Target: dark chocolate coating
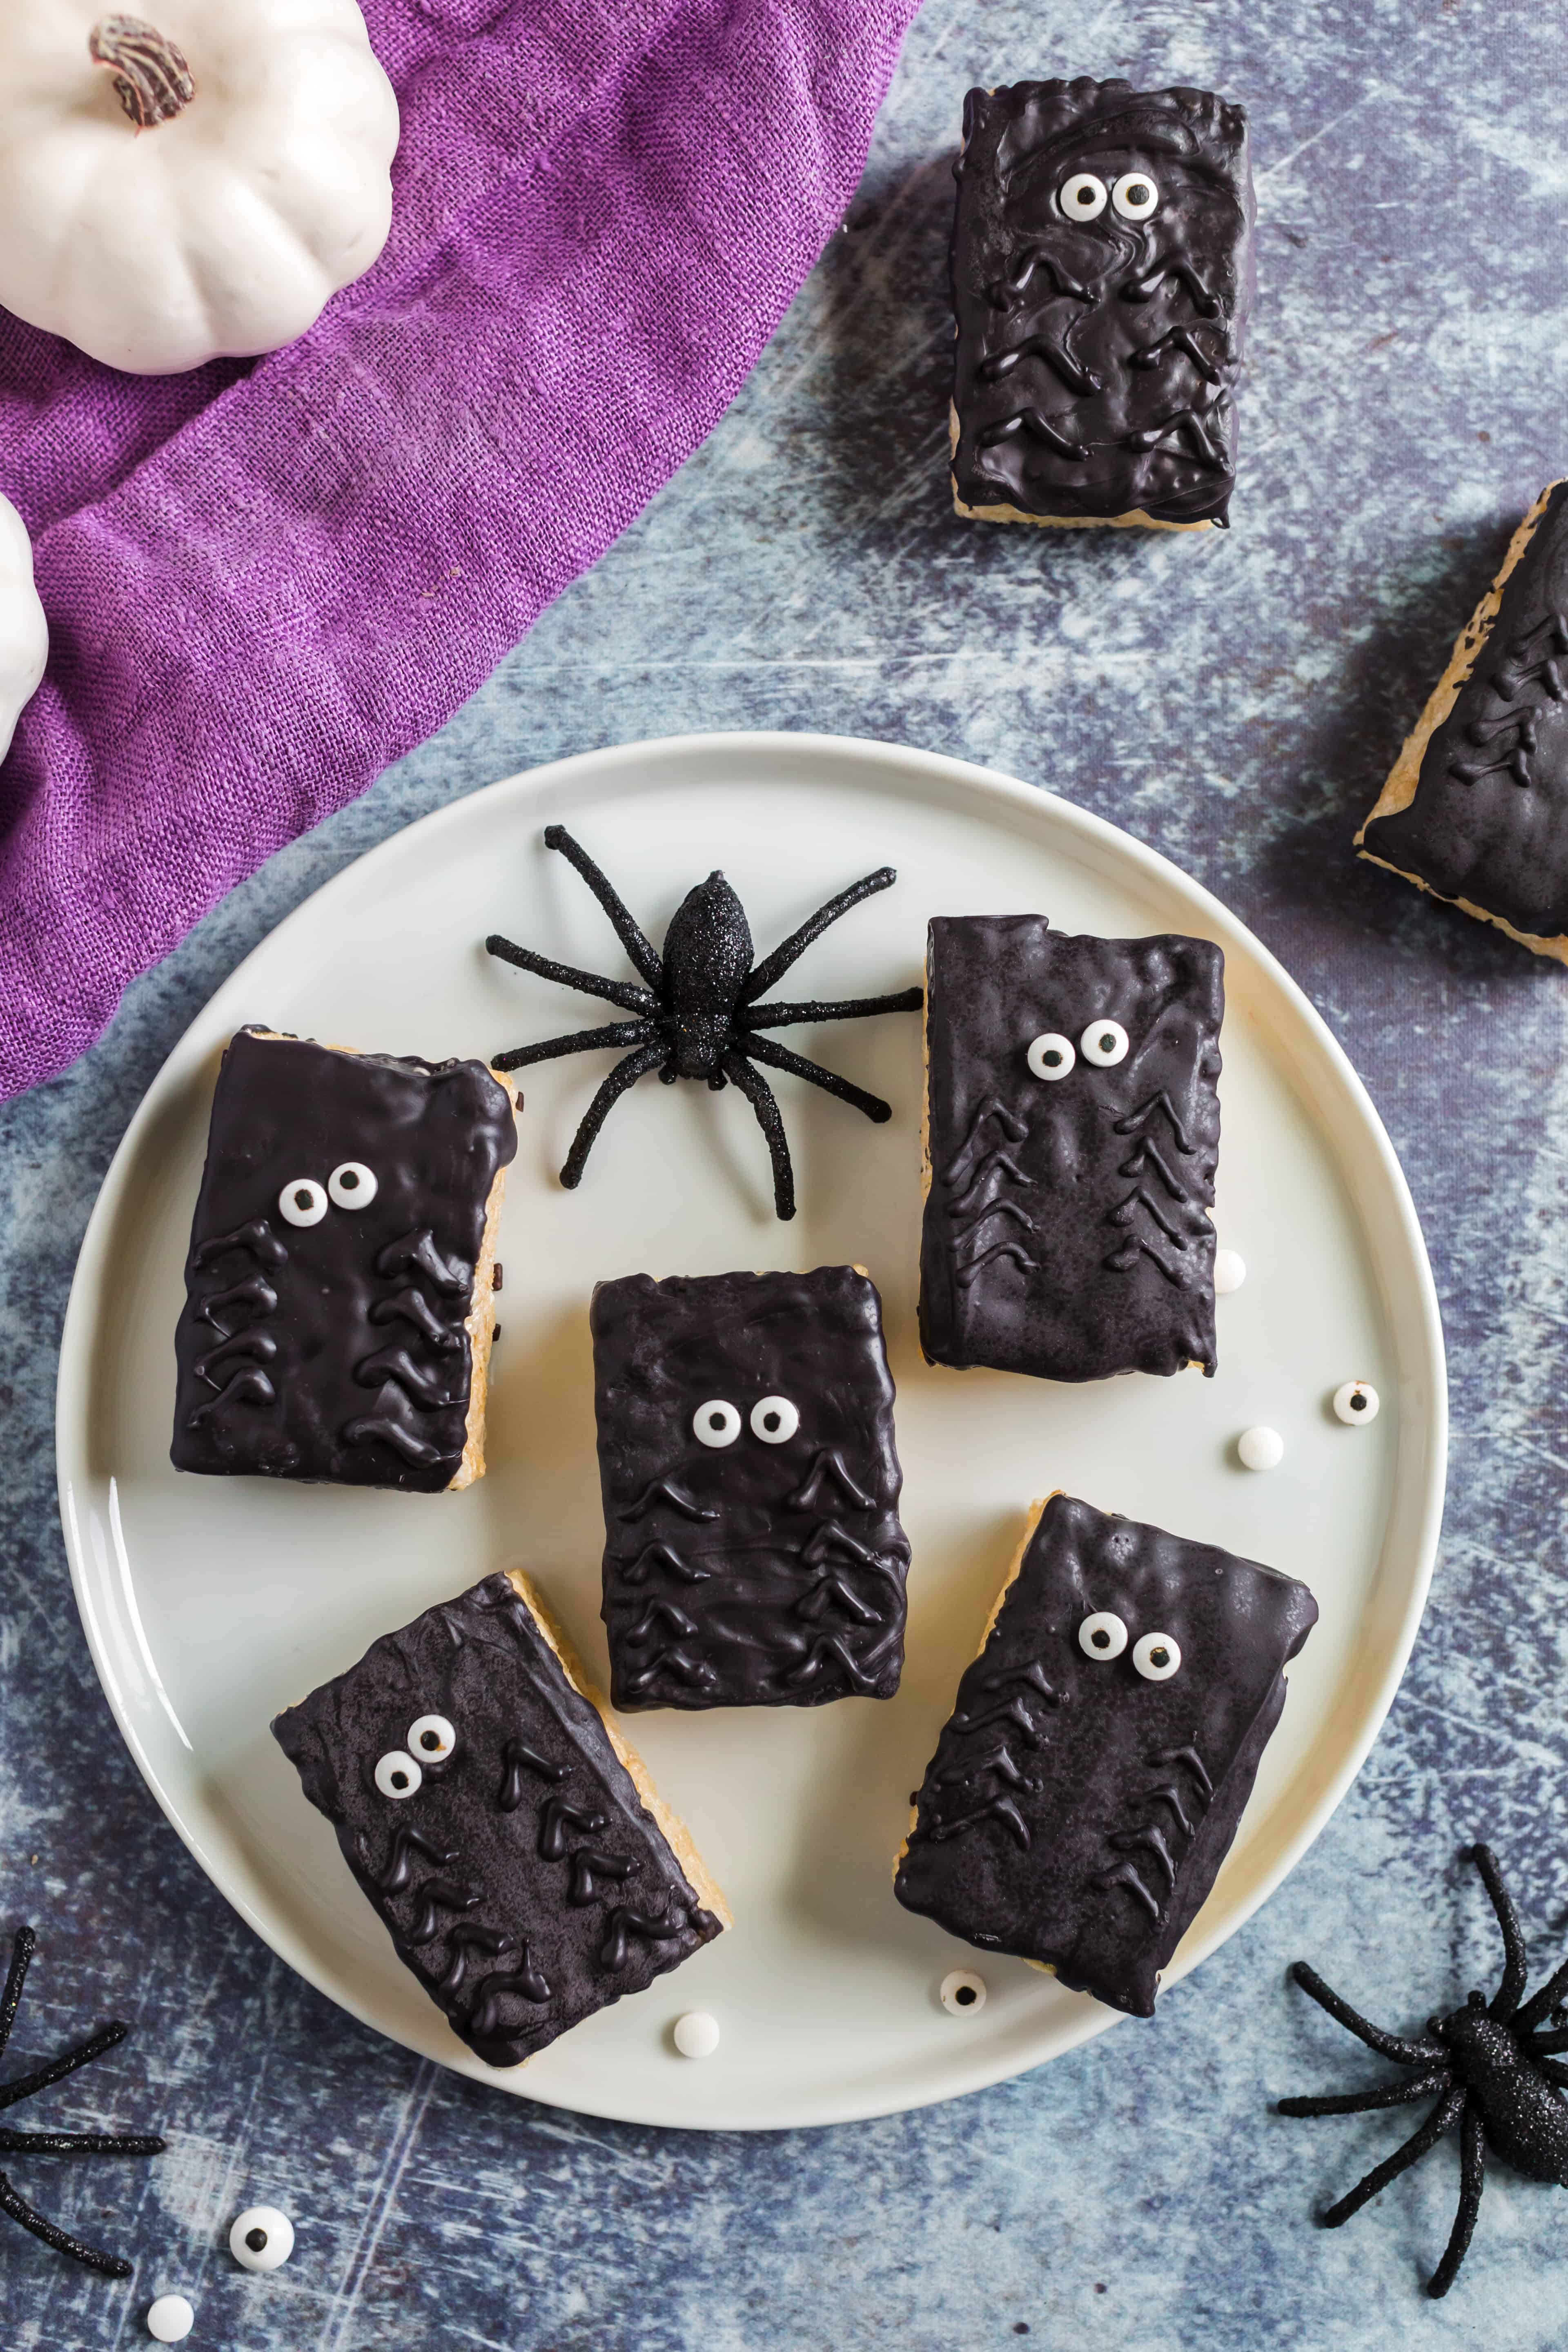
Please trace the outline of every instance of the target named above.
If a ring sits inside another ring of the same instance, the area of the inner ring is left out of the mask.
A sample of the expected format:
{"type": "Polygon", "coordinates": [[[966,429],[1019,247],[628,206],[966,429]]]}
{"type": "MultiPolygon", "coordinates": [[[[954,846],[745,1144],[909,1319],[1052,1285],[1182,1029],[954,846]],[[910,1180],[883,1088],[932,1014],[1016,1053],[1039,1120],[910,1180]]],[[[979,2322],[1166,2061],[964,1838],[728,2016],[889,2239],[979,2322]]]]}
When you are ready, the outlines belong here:
{"type": "Polygon", "coordinates": [[[306,1795],[333,1824],[344,1858],[407,1965],[466,2043],[490,2065],[514,2066],[596,2011],[668,1971],[720,1933],[614,1748],[597,1708],[577,1690],[510,1578],[499,1573],[373,1644],[359,1664],[276,1718],[272,1732],[299,1771],[306,1795]],[[377,1761],[393,1751],[419,1754],[411,1728],[425,1715],[445,1717],[458,1735],[447,1760],[422,1764],[423,1783],[405,1800],[384,1796],[374,1780],[377,1761]]]}
{"type": "Polygon", "coordinates": [[[935,918],[929,926],[927,1037],[930,1184],[921,1229],[921,1339],[929,1360],[957,1367],[984,1366],[1076,1382],[1131,1370],[1170,1375],[1193,1361],[1215,1369],[1212,1208],[1219,1136],[1219,1031],[1224,1010],[1222,950],[1176,934],[1119,941],[1052,933],[1044,916],[935,918]],[[1068,1037],[1079,1057],[1065,1079],[1040,1080],[1026,1059],[1033,1040],[1049,1032],[1068,1037]],[[1095,1066],[1080,1049],[1084,1030],[1108,1017],[1127,1030],[1130,1051],[1118,1066],[1095,1066]]]}
{"type": "Polygon", "coordinates": [[[1244,110],[1204,91],[1181,88],[1140,94],[1126,81],[1074,79],[968,92],[950,268],[957,331],[953,399],[960,431],[952,465],[955,495],[971,509],[1006,504],[1039,516],[1110,518],[1140,511],[1159,521],[1226,523],[1235,480],[1235,392],[1255,286],[1254,203],[1244,110]],[[1121,218],[1110,192],[1130,173],[1149,174],[1160,191],[1157,209],[1146,221],[1121,218]],[[1058,192],[1081,173],[1101,181],[1108,201],[1092,220],[1066,217],[1058,192]]]}
{"type": "Polygon", "coordinates": [[[176,1332],[177,1386],[172,1459],[179,1470],[436,1491],[449,1486],[464,1456],[472,1368],[467,1328],[491,1184],[517,1150],[515,1115],[506,1091],[481,1063],[354,1054],[245,1029],[230,1042],[219,1072],[185,1274],[187,1296],[176,1332]],[[368,1206],[351,1211],[331,1203],[321,1223],[304,1228],[286,1223],[278,1205],[285,1183],[307,1177],[325,1188],[333,1170],[353,1160],[371,1168],[378,1188],[368,1206]]]}
{"type": "Polygon", "coordinates": [[[1284,1664],[1300,1649],[1319,1612],[1308,1588],[1263,1566],[1058,1496],[1047,1505],[982,1654],[968,1668],[916,1800],[917,1819],[894,1883],[899,1900],[972,1943],[1050,1965],[1063,1982],[1131,2014],[1152,2015],[1159,1976],[1208,1892],[1233,1838],[1262,1753],[1285,1702],[1284,1664]],[[1078,1636],[1084,1619],[1105,1611],[1124,1621],[1128,1646],[1111,1661],[1087,1656],[1078,1636]],[[1144,1680],[1132,1661],[1141,1636],[1173,1636],[1182,1663],[1170,1680],[1144,1680]]]}
{"type": "Polygon", "coordinates": [[[897,1514],[902,1475],[894,1444],[893,1396],[876,1287],[852,1266],[803,1273],[739,1273],[710,1277],[629,1277],[598,1285],[592,1300],[598,1448],[606,1529],[603,1603],[616,1706],[814,1706],[848,1696],[891,1697],[901,1675],[909,1547],[897,1514]],[[767,1443],[752,1433],[750,1415],[762,1400],[781,1395],[799,1409],[799,1429],[784,1443],[767,1443]],[[717,1399],[735,1406],[741,1433],[725,1447],[704,1445],[693,1433],[697,1409],[717,1399]]]}
{"type": "Polygon", "coordinates": [[[1425,746],[1415,796],[1404,811],[1368,822],[1362,839],[1365,851],[1449,898],[1462,898],[1533,938],[1558,939],[1568,933],[1568,485],[1555,485],[1524,552],[1505,584],[1497,618],[1451,712],[1425,746]]]}

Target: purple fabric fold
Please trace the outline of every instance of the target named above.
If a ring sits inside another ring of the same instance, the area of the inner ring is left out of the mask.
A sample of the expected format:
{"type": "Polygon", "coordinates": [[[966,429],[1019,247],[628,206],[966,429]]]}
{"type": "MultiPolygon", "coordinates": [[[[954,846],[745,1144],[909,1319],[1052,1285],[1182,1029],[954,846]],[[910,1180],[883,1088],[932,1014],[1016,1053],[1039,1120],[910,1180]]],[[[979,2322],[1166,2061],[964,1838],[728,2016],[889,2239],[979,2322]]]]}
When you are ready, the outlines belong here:
{"type": "Polygon", "coordinates": [[[101,1033],[126,986],[270,853],[363,790],[384,767],[439,727],[566,585],[598,557],[697,446],[734,396],[848,203],[915,0],[362,0],[373,43],[396,87],[403,116],[392,236],[381,261],[298,343],[257,363],[222,362],[182,378],[124,378],[0,312],[0,485],[28,521],[52,639],[49,669],[0,772],[0,1098],[60,1072],[101,1033]]]}

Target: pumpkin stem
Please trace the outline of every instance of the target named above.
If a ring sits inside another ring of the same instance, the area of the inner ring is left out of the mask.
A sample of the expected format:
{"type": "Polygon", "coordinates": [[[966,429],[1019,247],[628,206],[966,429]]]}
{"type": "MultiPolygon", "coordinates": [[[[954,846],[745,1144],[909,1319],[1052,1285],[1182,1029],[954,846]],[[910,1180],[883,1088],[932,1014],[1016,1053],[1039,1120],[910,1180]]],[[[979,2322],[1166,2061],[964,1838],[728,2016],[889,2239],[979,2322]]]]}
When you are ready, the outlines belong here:
{"type": "Polygon", "coordinates": [[[115,12],[100,20],[89,36],[89,50],[93,60],[110,68],[113,88],[122,110],[139,132],[174,118],[195,95],[195,85],[186,60],[175,44],[142,18],[115,12]]]}

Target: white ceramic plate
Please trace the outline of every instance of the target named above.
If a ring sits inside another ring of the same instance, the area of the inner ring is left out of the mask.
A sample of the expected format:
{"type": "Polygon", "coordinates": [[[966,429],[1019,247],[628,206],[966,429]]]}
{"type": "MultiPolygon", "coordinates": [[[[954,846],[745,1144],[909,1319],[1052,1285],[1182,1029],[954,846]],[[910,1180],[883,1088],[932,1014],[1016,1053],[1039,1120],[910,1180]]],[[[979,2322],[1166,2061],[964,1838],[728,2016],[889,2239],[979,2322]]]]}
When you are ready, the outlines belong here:
{"type": "Polygon", "coordinates": [[[76,1592],[98,1673],[133,1756],[176,1831],[242,1916],[317,1988],[401,2043],[500,2087],[585,2112],[684,2126],[773,2127],[849,2120],[966,2092],[1067,2051],[1116,2019],[1018,1961],[977,1956],[894,1903],[889,1876],[907,1809],[1032,1498],[1056,1486],[1304,1578],[1322,1609],[1231,1853],[1170,1975],[1195,1966],[1264,1901],[1322,1826],[1365,1756],[1396,1687],[1420,1617],[1439,1526],[1445,1456],[1445,1375],[1437,1307],[1410,1197],[1383,1129],[1342,1052],[1282,969],[1222,906],[1162,858],[1058,798],[953,761],[868,742],[784,734],[698,737],[596,752],[502,782],[415,824],[336,878],[277,929],[219,991],[173,1054],[127,1131],[86,1234],[64,1335],[58,1412],[61,1506],[76,1592]],[[826,934],[798,969],[799,992],[851,996],[917,981],[928,914],[1044,909],[1058,927],[1114,935],[1177,929],[1219,940],[1228,960],[1218,1236],[1247,1260],[1246,1287],[1219,1302],[1220,1372],[1078,1387],[924,1367],[916,1339],[921,1024],[902,1015],[790,1036],[894,1102],[889,1127],[781,1078],[803,1209],[792,1227],[773,1220],[764,1145],[739,1094],[642,1083],[614,1111],[574,1195],[553,1178],[606,1057],[567,1058],[524,1072],[528,1107],[505,1209],[503,1331],[492,1381],[488,1477],[464,1495],[426,1497],[175,1475],[167,1460],[182,1271],[219,1048],[247,1021],[362,1047],[435,1056],[491,1053],[604,1018],[591,1004],[485,956],[492,928],[598,971],[626,970],[602,912],[541,831],[561,816],[601,859],[655,940],[687,887],[720,864],[747,906],[761,954],[846,881],[890,860],[900,882],[826,934]],[[599,1514],[585,1301],[597,1276],[864,1262],[885,1300],[910,1542],[909,1665],[895,1702],[634,1717],[632,1734],[729,1895],[738,1925],[680,1971],[572,2032],[523,2070],[493,2074],[465,2050],[399,1963],[267,1728],[273,1713],[356,1659],[370,1640],[503,1565],[539,1577],[600,1680],[599,1514]],[[991,1997],[978,2015],[944,2012],[935,1987],[959,1963],[982,1965],[991,1997]],[[721,2047],[704,2063],[674,2054],[669,2025],[692,2007],[720,2019],[721,2047]],[[1368,1429],[1342,1427],[1327,1399],[1349,1377],[1373,1381],[1384,1410],[1368,1429]],[[1283,1433],[1284,1464],[1265,1475],[1237,1466],[1235,1436],[1258,1422],[1283,1433]]]}

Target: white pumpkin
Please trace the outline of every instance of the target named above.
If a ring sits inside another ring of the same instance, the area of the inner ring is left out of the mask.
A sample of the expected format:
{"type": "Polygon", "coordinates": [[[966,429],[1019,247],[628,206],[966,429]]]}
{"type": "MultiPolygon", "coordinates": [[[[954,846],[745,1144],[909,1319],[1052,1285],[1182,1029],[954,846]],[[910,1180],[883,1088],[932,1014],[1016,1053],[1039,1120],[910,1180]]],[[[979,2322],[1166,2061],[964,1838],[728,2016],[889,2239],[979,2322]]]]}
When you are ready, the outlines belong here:
{"type": "Polygon", "coordinates": [[[8,750],[17,717],[40,683],[47,661],[47,634],[46,616],[34,583],[31,544],[26,526],[14,506],[0,495],[0,760],[8,750]]]}
{"type": "Polygon", "coordinates": [[[217,355],[252,355],[280,347],[306,331],[333,293],[363,273],[382,251],[391,221],[390,164],[398,140],[398,107],[353,0],[143,0],[154,19],[104,8],[98,0],[0,0],[0,304],[116,368],[141,374],[184,372],[217,355]]]}

